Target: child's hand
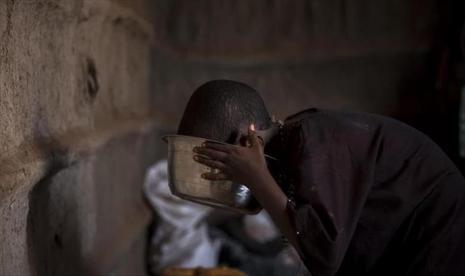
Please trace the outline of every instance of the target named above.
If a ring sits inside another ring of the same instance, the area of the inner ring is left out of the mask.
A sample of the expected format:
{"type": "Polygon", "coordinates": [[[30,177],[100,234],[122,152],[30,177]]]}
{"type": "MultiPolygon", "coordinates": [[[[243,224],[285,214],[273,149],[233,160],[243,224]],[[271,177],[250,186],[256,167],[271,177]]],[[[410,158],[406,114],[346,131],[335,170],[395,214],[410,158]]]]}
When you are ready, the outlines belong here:
{"type": "Polygon", "coordinates": [[[270,215],[275,223],[290,241],[296,249],[298,247],[297,238],[286,209],[288,200],[268,170],[263,150],[262,140],[257,135],[252,124],[248,132],[248,142],[243,146],[226,145],[211,142],[201,147],[196,147],[193,151],[201,155],[193,156],[196,161],[212,168],[219,169],[220,173],[215,174],[209,173],[202,175],[203,178],[211,180],[230,180],[245,185],[250,188],[254,196],[261,205],[270,215]]]}
{"type": "Polygon", "coordinates": [[[263,175],[269,173],[264,155],[262,141],[257,135],[255,131],[254,125],[250,125],[248,132],[248,141],[247,146],[224,145],[212,142],[207,142],[204,146],[194,148],[194,152],[198,154],[194,156],[194,160],[215,169],[220,170],[220,173],[207,173],[202,175],[203,178],[210,180],[231,180],[235,182],[249,186],[259,182],[263,175]]]}

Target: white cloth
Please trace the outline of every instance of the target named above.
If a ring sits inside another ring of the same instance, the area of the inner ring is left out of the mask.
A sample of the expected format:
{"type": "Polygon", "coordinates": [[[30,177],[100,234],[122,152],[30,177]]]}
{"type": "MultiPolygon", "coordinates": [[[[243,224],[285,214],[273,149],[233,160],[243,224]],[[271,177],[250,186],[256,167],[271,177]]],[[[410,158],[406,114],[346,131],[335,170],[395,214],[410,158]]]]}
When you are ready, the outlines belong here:
{"type": "Polygon", "coordinates": [[[153,209],[157,213],[158,217],[156,222],[157,226],[151,240],[149,252],[149,262],[152,272],[159,273],[164,267],[179,267],[183,268],[196,267],[212,267],[216,266],[219,252],[219,242],[212,241],[207,232],[207,225],[203,219],[212,209],[209,207],[187,201],[172,195],[169,188],[167,172],[167,160],[162,160],[149,168],[144,184],[144,191],[145,195],[153,209]]]}
{"type": "Polygon", "coordinates": [[[244,224],[245,231],[248,236],[254,240],[258,242],[263,243],[267,242],[279,237],[280,233],[278,228],[276,227],[268,213],[264,210],[256,215],[252,216],[245,216],[243,220],[244,224]]]}

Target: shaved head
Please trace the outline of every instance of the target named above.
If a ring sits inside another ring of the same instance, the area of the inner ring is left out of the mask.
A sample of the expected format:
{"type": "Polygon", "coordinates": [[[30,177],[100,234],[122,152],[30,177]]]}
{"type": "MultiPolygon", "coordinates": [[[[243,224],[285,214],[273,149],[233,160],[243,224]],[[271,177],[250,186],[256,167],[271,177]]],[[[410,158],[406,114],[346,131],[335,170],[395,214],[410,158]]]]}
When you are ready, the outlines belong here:
{"type": "Polygon", "coordinates": [[[206,83],[195,90],[190,99],[185,110],[180,124],[178,130],[178,134],[193,136],[217,140],[228,143],[234,143],[240,134],[240,129],[248,126],[249,124],[254,123],[258,129],[268,129],[271,125],[271,119],[262,98],[256,90],[249,86],[239,82],[228,80],[214,80],[206,83]]]}

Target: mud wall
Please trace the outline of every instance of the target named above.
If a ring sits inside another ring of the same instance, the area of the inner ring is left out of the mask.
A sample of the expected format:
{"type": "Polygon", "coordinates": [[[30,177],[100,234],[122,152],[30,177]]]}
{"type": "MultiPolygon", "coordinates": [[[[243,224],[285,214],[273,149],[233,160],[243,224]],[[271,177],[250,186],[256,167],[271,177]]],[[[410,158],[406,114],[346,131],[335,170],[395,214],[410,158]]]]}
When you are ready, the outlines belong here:
{"type": "Polygon", "coordinates": [[[152,112],[153,102],[150,92],[151,52],[153,33],[150,14],[147,7],[151,1],[96,0],[1,0],[0,5],[0,250],[0,275],[81,275],[144,274],[145,232],[151,216],[142,198],[141,187],[145,169],[153,161],[156,150],[153,142],[158,138],[152,112]]]}

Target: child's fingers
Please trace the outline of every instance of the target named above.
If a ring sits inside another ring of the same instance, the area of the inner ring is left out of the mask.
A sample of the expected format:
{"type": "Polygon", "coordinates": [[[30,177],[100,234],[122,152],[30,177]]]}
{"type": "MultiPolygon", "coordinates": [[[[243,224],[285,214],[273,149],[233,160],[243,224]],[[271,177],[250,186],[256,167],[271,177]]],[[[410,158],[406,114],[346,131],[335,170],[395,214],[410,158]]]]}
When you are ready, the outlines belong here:
{"type": "Polygon", "coordinates": [[[232,145],[223,144],[212,142],[205,142],[203,146],[205,148],[211,149],[227,153],[229,153],[234,150],[234,146],[232,145]]]}
{"type": "Polygon", "coordinates": [[[226,160],[228,154],[224,152],[216,150],[210,148],[202,147],[195,147],[193,150],[195,153],[207,156],[208,157],[211,159],[222,161],[226,160]]]}
{"type": "Polygon", "coordinates": [[[228,176],[226,174],[222,173],[204,173],[200,176],[205,179],[214,181],[221,180],[230,180],[228,176]]]}
{"type": "Polygon", "coordinates": [[[204,157],[199,155],[194,155],[194,160],[211,168],[223,170],[226,169],[226,165],[223,162],[210,159],[204,157]]]}

